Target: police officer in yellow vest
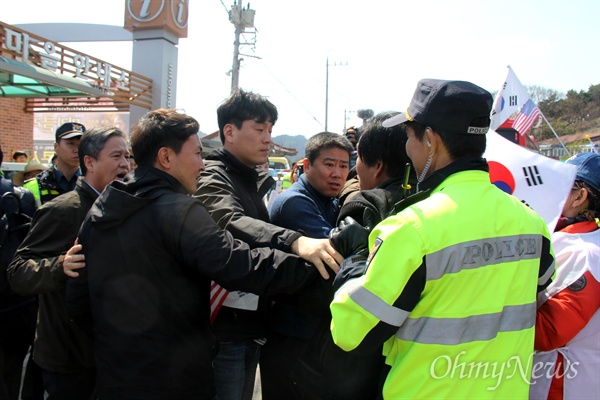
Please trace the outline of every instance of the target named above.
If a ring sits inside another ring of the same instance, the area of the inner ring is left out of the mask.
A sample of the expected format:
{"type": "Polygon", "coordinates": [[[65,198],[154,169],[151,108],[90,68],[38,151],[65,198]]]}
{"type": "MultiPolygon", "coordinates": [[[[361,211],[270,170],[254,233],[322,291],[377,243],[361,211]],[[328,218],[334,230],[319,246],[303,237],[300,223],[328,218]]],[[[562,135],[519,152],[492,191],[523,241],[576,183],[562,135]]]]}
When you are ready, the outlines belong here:
{"type": "Polygon", "coordinates": [[[85,132],[85,126],[79,123],[69,122],[62,125],[56,130],[55,137],[54,149],[57,156],[56,163],[44,171],[37,175],[37,177],[27,181],[22,185],[34,193],[37,207],[64,193],[74,190],[78,178],[81,174],[79,166],[78,150],[80,138],[85,132]]]}
{"type": "Polygon", "coordinates": [[[281,189],[284,190],[289,188],[292,184],[291,180],[291,176],[292,172],[291,171],[283,175],[281,185],[281,189]]]}
{"type": "Polygon", "coordinates": [[[491,93],[469,82],[426,79],[419,82],[407,111],[385,121],[382,125],[390,127],[403,122],[407,125],[408,139],[406,149],[419,178],[418,201],[407,199],[404,206],[398,205],[399,211],[376,226],[369,236],[369,254],[364,275],[344,282],[331,305],[332,318],[331,331],[336,345],[347,351],[364,352],[383,351],[386,361],[382,394],[384,399],[449,398],[471,399],[498,398],[528,398],[537,293],[549,284],[554,270],[554,261],[547,227],[542,218],[514,197],[507,195],[490,182],[487,161],[483,159],[492,103],[491,93]]]}

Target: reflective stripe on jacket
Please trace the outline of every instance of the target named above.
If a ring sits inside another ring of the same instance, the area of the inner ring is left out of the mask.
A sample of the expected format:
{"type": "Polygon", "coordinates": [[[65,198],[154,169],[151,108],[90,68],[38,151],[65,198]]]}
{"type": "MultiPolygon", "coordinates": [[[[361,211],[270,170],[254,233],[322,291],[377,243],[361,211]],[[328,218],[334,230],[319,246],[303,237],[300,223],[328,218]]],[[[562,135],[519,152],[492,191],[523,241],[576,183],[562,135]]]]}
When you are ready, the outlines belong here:
{"type": "Polygon", "coordinates": [[[49,187],[40,187],[39,182],[37,178],[33,178],[24,182],[23,186],[30,190],[33,194],[36,202],[36,207],[39,207],[43,204],[48,202],[62,193],[57,190],[49,187]]]}
{"type": "Polygon", "coordinates": [[[331,330],[336,344],[346,351],[369,351],[385,340],[383,352],[391,368],[383,388],[383,398],[527,398],[529,390],[528,379],[531,373],[537,288],[546,286],[552,276],[554,263],[546,224],[538,215],[515,198],[504,193],[490,183],[488,172],[470,170],[452,174],[433,190],[430,197],[407,208],[376,226],[369,239],[371,252],[366,275],[348,282],[337,292],[331,307],[333,319],[331,330]]]}

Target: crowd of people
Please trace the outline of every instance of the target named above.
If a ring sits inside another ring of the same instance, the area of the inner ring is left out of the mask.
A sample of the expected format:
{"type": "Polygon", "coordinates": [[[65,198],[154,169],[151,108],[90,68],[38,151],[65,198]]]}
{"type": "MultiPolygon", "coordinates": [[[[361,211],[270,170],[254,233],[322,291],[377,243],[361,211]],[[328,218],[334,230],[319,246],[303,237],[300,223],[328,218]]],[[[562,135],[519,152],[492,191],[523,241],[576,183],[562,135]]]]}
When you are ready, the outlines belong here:
{"type": "Polygon", "coordinates": [[[56,129],[56,163],[44,170],[35,164],[11,181],[0,175],[0,194],[17,198],[17,211],[7,206],[0,213],[7,222],[16,213],[29,220],[26,233],[3,266],[0,311],[0,398],[34,400],[193,399],[252,400],[259,369],[263,400],[462,398],[570,399],[600,398],[600,154],[580,153],[565,162],[576,167],[578,173],[553,234],[541,217],[521,201],[493,186],[484,154],[492,104],[491,93],[469,82],[426,79],[420,80],[406,112],[383,112],[345,134],[322,132],[309,137],[298,180],[281,191],[265,169],[279,110],[265,96],[237,89],[216,109],[222,147],[203,159],[198,120],[177,110],[161,109],[150,111],[132,126],[130,142],[118,127],[87,127],[69,122],[56,129]],[[265,200],[275,187],[279,194],[265,200]]]}

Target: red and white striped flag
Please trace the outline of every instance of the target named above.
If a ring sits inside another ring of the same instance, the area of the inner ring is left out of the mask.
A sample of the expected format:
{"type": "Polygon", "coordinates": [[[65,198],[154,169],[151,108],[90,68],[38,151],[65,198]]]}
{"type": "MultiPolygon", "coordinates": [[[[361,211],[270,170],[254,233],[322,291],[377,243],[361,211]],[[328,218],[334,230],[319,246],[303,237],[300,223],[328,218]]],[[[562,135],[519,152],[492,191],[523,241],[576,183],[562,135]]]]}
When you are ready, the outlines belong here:
{"type": "Polygon", "coordinates": [[[210,306],[211,308],[210,323],[212,324],[216,318],[219,311],[223,306],[236,309],[256,311],[258,307],[259,297],[258,295],[251,293],[239,291],[228,291],[217,283],[211,280],[210,306]]]}
{"type": "Polygon", "coordinates": [[[541,111],[530,98],[524,105],[521,109],[518,115],[515,119],[512,127],[516,130],[522,135],[526,134],[530,130],[533,125],[541,116],[541,111]]]}
{"type": "Polygon", "coordinates": [[[211,281],[210,304],[211,309],[210,316],[210,323],[212,324],[216,318],[217,315],[224,302],[229,294],[229,292],[214,281],[211,281]]]}

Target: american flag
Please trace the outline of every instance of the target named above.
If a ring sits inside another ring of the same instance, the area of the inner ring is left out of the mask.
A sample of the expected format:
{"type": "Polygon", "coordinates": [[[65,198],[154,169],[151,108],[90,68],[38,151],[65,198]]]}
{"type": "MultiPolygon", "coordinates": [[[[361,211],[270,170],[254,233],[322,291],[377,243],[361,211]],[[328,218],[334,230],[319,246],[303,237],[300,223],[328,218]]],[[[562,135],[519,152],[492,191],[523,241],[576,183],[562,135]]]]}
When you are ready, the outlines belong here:
{"type": "Polygon", "coordinates": [[[525,104],[520,111],[513,124],[513,129],[517,130],[521,135],[526,134],[541,115],[541,111],[530,98],[525,104]]]}
{"type": "Polygon", "coordinates": [[[217,315],[220,309],[227,298],[230,292],[220,286],[220,285],[213,281],[211,281],[210,308],[211,306],[210,323],[212,324],[216,318],[217,315]]]}

